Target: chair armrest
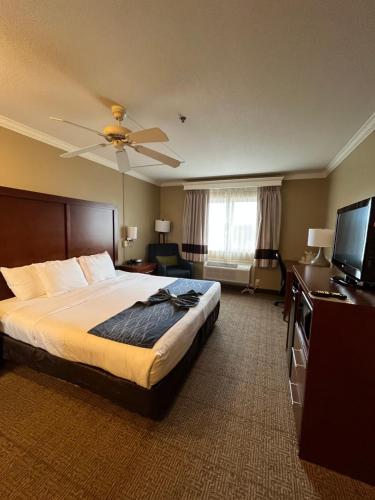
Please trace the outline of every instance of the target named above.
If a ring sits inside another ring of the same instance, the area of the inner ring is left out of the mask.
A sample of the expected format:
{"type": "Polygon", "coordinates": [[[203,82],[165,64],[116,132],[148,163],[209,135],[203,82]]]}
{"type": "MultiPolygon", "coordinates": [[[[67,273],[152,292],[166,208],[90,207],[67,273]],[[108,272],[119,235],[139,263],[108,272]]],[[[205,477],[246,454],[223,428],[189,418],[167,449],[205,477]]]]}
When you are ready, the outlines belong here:
{"type": "Polygon", "coordinates": [[[165,264],[160,264],[158,263],[157,265],[156,274],[160,276],[166,276],[167,274],[167,265],[165,264]]]}
{"type": "Polygon", "coordinates": [[[184,269],[189,269],[191,272],[192,274],[193,270],[193,263],[189,261],[182,259],[181,258],[178,265],[184,269]]]}

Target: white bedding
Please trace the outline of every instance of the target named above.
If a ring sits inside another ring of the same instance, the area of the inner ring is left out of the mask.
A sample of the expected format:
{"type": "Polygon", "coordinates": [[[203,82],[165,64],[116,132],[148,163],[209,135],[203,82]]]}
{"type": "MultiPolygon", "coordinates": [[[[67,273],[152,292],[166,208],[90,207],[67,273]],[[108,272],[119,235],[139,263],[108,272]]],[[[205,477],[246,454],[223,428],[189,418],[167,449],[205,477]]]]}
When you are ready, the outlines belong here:
{"type": "Polygon", "coordinates": [[[163,277],[117,271],[115,278],[74,290],[56,297],[39,297],[25,301],[14,298],[0,301],[0,330],[13,338],[43,349],[54,355],[73,361],[80,362],[100,368],[120,377],[130,380],[148,389],[160,380],[173,369],[189,348],[197,332],[220,299],[220,284],[216,283],[201,297],[198,305],[188,311],[186,315],[164,334],[151,349],[128,345],[95,336],[87,333],[90,329],[140,300],[145,300],[160,288],[174,282],[176,278],[163,277]]]}

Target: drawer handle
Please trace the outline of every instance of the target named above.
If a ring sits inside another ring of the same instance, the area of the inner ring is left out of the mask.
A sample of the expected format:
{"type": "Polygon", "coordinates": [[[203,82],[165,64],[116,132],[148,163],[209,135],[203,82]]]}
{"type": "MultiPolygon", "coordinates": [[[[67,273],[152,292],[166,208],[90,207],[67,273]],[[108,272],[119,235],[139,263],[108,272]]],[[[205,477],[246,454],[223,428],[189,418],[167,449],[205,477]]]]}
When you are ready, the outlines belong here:
{"type": "Polygon", "coordinates": [[[292,352],[294,364],[296,368],[300,367],[305,369],[306,367],[305,363],[303,363],[304,356],[301,349],[296,349],[292,347],[292,352]],[[302,363],[297,362],[297,358],[296,353],[300,353],[299,356],[302,363]]]}
{"type": "Polygon", "coordinates": [[[294,401],[293,392],[293,387],[295,387],[298,394],[297,384],[293,383],[289,380],[289,384],[290,394],[292,405],[302,406],[300,402],[295,400],[294,401]]]}

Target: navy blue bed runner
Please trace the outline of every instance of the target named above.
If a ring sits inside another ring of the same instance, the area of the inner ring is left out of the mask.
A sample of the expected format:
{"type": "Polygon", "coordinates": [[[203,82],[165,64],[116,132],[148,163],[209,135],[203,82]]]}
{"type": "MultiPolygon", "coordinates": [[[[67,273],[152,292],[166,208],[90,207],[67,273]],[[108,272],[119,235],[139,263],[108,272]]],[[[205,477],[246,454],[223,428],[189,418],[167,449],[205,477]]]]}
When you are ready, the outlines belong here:
{"type": "Polygon", "coordinates": [[[111,340],[139,347],[152,348],[162,335],[185,315],[191,307],[199,302],[198,296],[207,292],[215,282],[211,281],[184,279],[180,278],[151,297],[145,302],[138,302],[89,330],[88,333],[111,340]]]}

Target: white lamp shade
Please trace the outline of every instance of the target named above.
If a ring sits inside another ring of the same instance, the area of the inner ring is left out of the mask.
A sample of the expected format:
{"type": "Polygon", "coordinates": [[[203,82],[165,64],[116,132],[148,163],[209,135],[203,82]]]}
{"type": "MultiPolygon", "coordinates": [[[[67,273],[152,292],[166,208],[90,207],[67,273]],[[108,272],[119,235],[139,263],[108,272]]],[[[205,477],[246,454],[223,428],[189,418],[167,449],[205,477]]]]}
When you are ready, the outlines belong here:
{"type": "Polygon", "coordinates": [[[158,232],[165,233],[169,233],[170,231],[170,221],[164,220],[155,220],[155,231],[158,232]]]}
{"type": "Polygon", "coordinates": [[[128,226],[126,229],[126,233],[128,241],[129,240],[136,240],[137,238],[137,227],[128,226]]]}
{"type": "Polygon", "coordinates": [[[334,231],[330,229],[309,229],[308,234],[308,246],[315,247],[327,248],[333,246],[334,235],[334,231]]]}

